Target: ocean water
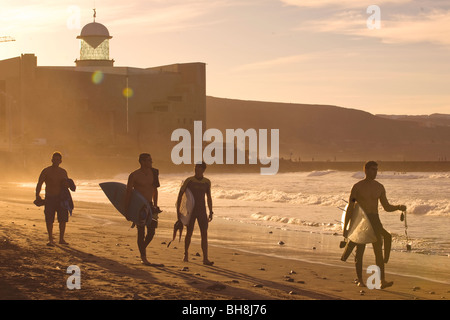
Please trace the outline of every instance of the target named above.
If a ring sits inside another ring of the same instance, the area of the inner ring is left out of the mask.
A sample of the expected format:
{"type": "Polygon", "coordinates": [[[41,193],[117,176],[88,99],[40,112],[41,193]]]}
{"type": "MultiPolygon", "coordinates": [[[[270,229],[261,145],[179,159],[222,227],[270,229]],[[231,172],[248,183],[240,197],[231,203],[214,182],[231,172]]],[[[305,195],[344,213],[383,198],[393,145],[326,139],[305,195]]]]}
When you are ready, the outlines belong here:
{"type": "MultiPolygon", "coordinates": [[[[341,233],[341,223],[342,211],[346,204],[352,185],[364,177],[363,172],[315,171],[316,172],[282,173],[272,176],[245,173],[235,174],[204,174],[211,180],[215,217],[268,227],[297,231],[330,234],[341,233]]],[[[388,200],[392,204],[405,204],[407,208],[407,234],[415,252],[442,255],[450,255],[450,233],[447,228],[450,221],[450,173],[412,173],[380,172],[376,179],[385,186],[388,200]]],[[[160,175],[161,186],[159,190],[159,205],[165,210],[173,211],[179,188],[183,180],[192,173],[160,175]]],[[[105,181],[89,180],[91,181],[77,181],[77,191],[73,194],[74,200],[109,203],[98,184],[105,181]]],[[[394,242],[400,245],[406,241],[405,224],[400,221],[400,211],[387,213],[380,204],[379,211],[383,226],[394,235],[394,242]]],[[[107,180],[126,183],[128,174],[122,174],[107,180]]]]}
{"type": "MultiPolygon", "coordinates": [[[[243,229],[242,238],[232,242],[225,237],[210,240],[213,245],[233,247],[243,250],[293,259],[303,259],[323,263],[339,264],[340,250],[338,244],[342,238],[341,217],[352,186],[365,176],[362,172],[315,171],[313,172],[282,173],[272,176],[264,176],[252,173],[226,174],[204,174],[212,181],[212,193],[215,218],[227,221],[234,227],[243,229]],[[312,248],[324,254],[305,254],[312,248]],[[279,240],[285,241],[287,245],[280,251],[279,240]]],[[[416,269],[412,267],[414,276],[450,283],[450,234],[448,230],[450,221],[450,172],[427,173],[421,172],[408,173],[386,172],[378,172],[377,180],[385,186],[389,202],[395,205],[404,203],[407,207],[407,235],[405,231],[405,223],[400,221],[400,210],[389,214],[380,205],[379,212],[383,225],[393,236],[393,261],[395,255],[401,263],[386,270],[403,273],[405,261],[423,271],[416,275],[416,269]],[[406,243],[411,244],[412,250],[407,252],[406,243]]],[[[177,194],[183,180],[193,173],[183,174],[160,174],[159,205],[165,212],[174,212],[177,194]]],[[[93,180],[77,181],[77,191],[71,194],[75,201],[80,201],[110,203],[99,187],[99,182],[114,181],[126,183],[129,174],[120,174],[108,180],[93,180]]]]}

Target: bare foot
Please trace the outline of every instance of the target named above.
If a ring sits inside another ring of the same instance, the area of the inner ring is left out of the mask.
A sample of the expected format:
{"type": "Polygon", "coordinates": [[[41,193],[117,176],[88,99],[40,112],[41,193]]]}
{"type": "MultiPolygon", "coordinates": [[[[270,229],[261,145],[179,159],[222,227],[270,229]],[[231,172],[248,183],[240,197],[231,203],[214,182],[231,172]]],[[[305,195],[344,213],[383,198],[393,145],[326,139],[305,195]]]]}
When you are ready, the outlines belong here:
{"type": "Polygon", "coordinates": [[[65,241],[66,240],[61,240],[60,239],[59,244],[65,245],[69,245],[70,244],[65,241]]]}
{"type": "Polygon", "coordinates": [[[366,287],[366,286],[363,281],[364,280],[359,280],[355,281],[355,282],[358,287],[366,287]]]}
{"type": "Polygon", "coordinates": [[[206,260],[203,260],[203,264],[206,265],[211,266],[215,263],[214,262],[207,260],[209,259],[204,259],[206,260]]]}
{"type": "Polygon", "coordinates": [[[141,256],[141,260],[144,265],[151,266],[151,264],[147,259],[145,256],[141,256]]]}

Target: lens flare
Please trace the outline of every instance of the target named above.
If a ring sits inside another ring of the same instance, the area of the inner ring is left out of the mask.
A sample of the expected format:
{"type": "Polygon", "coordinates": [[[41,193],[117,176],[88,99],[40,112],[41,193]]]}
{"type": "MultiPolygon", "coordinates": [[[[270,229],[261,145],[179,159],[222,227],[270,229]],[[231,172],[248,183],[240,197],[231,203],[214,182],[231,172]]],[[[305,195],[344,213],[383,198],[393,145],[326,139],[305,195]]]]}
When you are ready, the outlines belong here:
{"type": "Polygon", "coordinates": [[[131,98],[134,94],[134,92],[132,88],[127,87],[123,89],[123,96],[127,98],[131,98]]]}
{"type": "Polygon", "coordinates": [[[99,71],[95,71],[92,75],[92,82],[95,84],[100,84],[103,80],[104,76],[103,72],[99,71]]]}

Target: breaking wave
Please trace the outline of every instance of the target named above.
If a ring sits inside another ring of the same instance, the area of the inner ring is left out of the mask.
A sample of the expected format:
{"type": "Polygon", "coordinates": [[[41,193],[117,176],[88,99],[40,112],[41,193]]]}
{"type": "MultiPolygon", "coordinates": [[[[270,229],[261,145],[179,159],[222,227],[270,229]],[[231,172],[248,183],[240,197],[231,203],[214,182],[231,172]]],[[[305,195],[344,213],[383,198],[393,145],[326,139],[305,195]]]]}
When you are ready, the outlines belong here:
{"type": "Polygon", "coordinates": [[[259,212],[251,214],[251,218],[256,220],[263,221],[267,221],[288,224],[293,225],[313,227],[326,227],[326,229],[331,231],[333,230],[338,231],[342,228],[340,223],[328,223],[311,221],[303,220],[298,218],[288,217],[283,217],[276,215],[272,215],[264,214],[259,212]]]}

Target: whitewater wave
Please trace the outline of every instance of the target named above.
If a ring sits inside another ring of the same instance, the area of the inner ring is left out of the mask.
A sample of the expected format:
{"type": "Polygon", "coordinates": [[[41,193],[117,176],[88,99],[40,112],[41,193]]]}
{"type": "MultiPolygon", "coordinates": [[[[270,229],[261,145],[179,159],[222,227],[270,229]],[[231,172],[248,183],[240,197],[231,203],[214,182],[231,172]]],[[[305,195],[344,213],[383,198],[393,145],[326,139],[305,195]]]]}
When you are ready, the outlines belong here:
{"type": "Polygon", "coordinates": [[[309,177],[315,177],[328,175],[334,173],[338,172],[334,170],[326,170],[324,171],[313,171],[306,176],[309,177]]]}
{"type": "Polygon", "coordinates": [[[448,202],[438,201],[432,203],[431,201],[412,201],[409,205],[406,212],[416,215],[442,216],[450,216],[450,205],[448,202]]]}
{"type": "MultiPolygon", "coordinates": [[[[377,175],[377,179],[403,179],[407,180],[412,179],[418,179],[427,178],[427,176],[419,174],[404,173],[398,172],[388,172],[386,173],[378,173],[377,175]]],[[[352,178],[360,179],[364,179],[365,177],[365,173],[361,171],[357,172],[352,175],[352,178]]]]}
{"type": "Polygon", "coordinates": [[[220,199],[240,200],[247,201],[257,201],[292,204],[311,205],[336,206],[342,203],[342,199],[344,194],[334,195],[305,194],[303,193],[290,193],[278,190],[241,190],[243,189],[235,190],[216,189],[214,192],[214,197],[220,199]]]}
{"type": "Polygon", "coordinates": [[[286,224],[302,226],[315,227],[326,227],[327,230],[332,231],[337,231],[341,230],[341,223],[329,223],[310,221],[304,220],[297,218],[289,217],[285,217],[276,215],[264,214],[259,212],[257,213],[253,213],[251,216],[252,219],[261,221],[281,223],[286,224]]]}
{"type": "MultiPolygon", "coordinates": [[[[433,179],[433,180],[437,179],[441,180],[450,179],[450,173],[445,172],[429,173],[416,173],[394,172],[383,172],[377,174],[377,179],[403,179],[407,180],[414,179],[433,179]]],[[[365,172],[359,171],[352,174],[352,178],[361,179],[365,179],[365,172]]]]}
{"type": "MultiPolygon", "coordinates": [[[[345,204],[344,200],[348,199],[351,185],[348,181],[349,176],[358,178],[365,177],[362,172],[351,173],[330,170],[307,172],[268,178],[257,175],[247,175],[244,180],[243,175],[212,176],[212,195],[214,199],[222,200],[255,202],[272,203],[277,206],[320,206],[338,208],[343,208],[345,204]],[[304,178],[311,178],[318,179],[313,182],[304,178]],[[319,181],[323,177],[323,183],[319,181]],[[269,189],[272,185],[273,189],[269,189]]],[[[450,178],[450,173],[446,172],[399,174],[392,172],[384,172],[380,175],[385,179],[392,179],[389,185],[389,198],[395,204],[406,204],[408,214],[426,216],[443,216],[450,217],[450,201],[445,196],[445,190],[450,178]],[[404,183],[399,179],[406,179],[404,183]]],[[[104,181],[90,180],[76,181],[77,190],[73,195],[75,199],[81,201],[104,202],[108,201],[97,184],[104,181]]],[[[176,200],[184,175],[165,175],[160,177],[161,185],[159,189],[160,195],[176,200]]],[[[127,174],[121,174],[114,177],[111,181],[120,181],[126,184],[127,174]]],[[[18,183],[18,187],[35,188],[35,182],[30,183],[18,183]]],[[[384,211],[380,205],[380,212],[384,211]]]]}
{"type": "MultiPolygon", "coordinates": [[[[292,205],[323,206],[341,208],[346,205],[343,199],[347,199],[348,193],[343,193],[331,195],[296,193],[292,193],[276,190],[257,191],[255,190],[228,190],[220,189],[214,191],[214,198],[220,199],[231,200],[252,201],[265,202],[280,203],[292,205]]],[[[441,201],[417,199],[403,199],[403,202],[407,204],[407,212],[416,215],[445,216],[450,216],[450,201],[441,201]]],[[[380,204],[380,213],[384,210],[380,204]]]]}

